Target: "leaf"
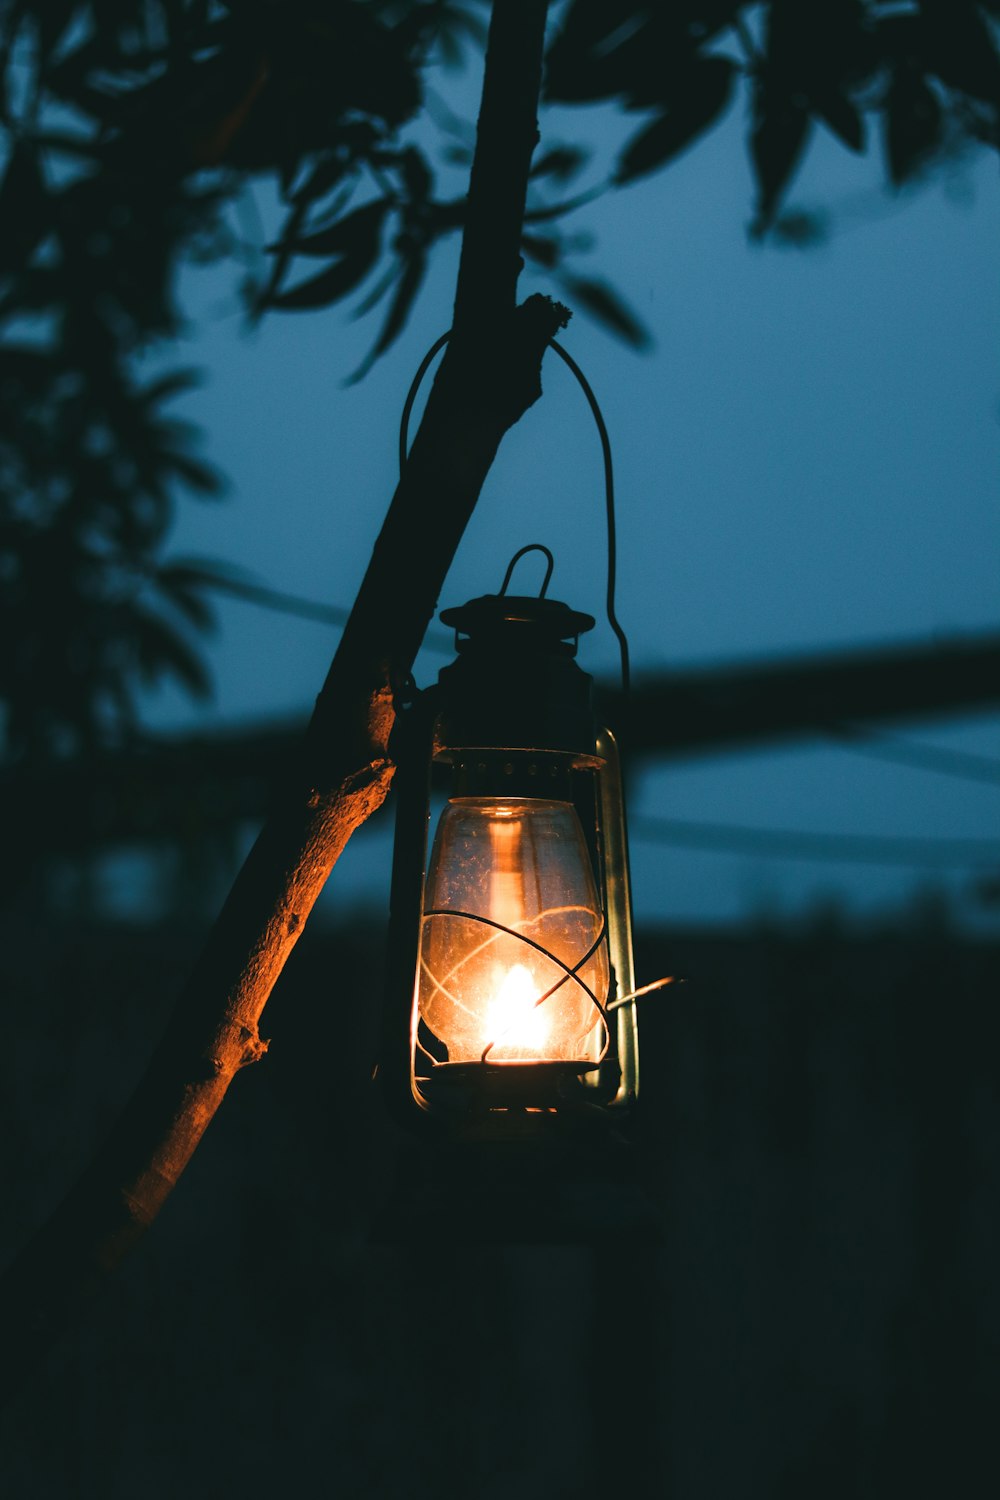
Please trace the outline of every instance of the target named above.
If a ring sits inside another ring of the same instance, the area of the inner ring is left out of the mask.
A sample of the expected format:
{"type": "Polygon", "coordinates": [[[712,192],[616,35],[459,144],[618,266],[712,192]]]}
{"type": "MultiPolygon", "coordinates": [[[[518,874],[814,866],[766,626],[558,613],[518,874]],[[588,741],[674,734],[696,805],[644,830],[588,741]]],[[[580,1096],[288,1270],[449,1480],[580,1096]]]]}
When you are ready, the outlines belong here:
{"type": "Polygon", "coordinates": [[[594,201],[602,195],[605,189],[599,186],[588,190],[562,202],[529,209],[525,211],[523,223],[539,223],[553,220],[575,211],[577,209],[594,201]]]}
{"type": "Polygon", "coordinates": [[[270,252],[286,250],[293,254],[306,256],[359,255],[367,252],[377,242],[385,216],[391,204],[390,198],[382,198],[366,204],[328,226],[310,235],[284,240],[268,247],[270,252]]]}
{"type": "Polygon", "coordinates": [[[220,495],[224,489],[224,481],[217,470],[188,454],[173,452],[163,455],[163,465],[176,474],[186,487],[205,497],[220,495]]]}
{"type": "Polygon", "coordinates": [[[11,152],[0,188],[0,224],[4,225],[0,238],[0,270],[16,270],[28,259],[46,231],[48,206],[44,183],[35,151],[25,142],[17,141],[11,152]]]}
{"type": "Polygon", "coordinates": [[[307,205],[327,195],[343,178],[347,169],[346,162],[340,155],[326,155],[319,160],[291,196],[292,203],[307,205]]]}
{"type": "Polygon", "coordinates": [[[387,294],[399,274],[399,264],[392,264],[378,280],[357,306],[352,309],[351,316],[354,320],[360,319],[369,313],[387,294]]]}
{"type": "Polygon", "coordinates": [[[912,68],[902,67],[895,72],[887,94],[885,110],[885,147],[890,178],[898,186],[917,174],[940,145],[942,136],[942,110],[940,102],[928,82],[912,68]]]}
{"type": "Polygon", "coordinates": [[[48,388],[62,368],[61,362],[50,348],[8,344],[0,348],[0,388],[13,386],[18,388],[18,394],[28,394],[35,400],[48,388]]]}
{"type": "Polygon", "coordinates": [[[812,92],[811,101],[815,111],[845,146],[857,153],[862,153],[865,148],[865,136],[864,121],[859,109],[842,93],[833,88],[820,92],[812,92]]]}
{"type": "Polygon", "coordinates": [[[192,696],[202,701],[211,697],[211,680],[201,659],[183,638],[161,618],[145,610],[134,608],[131,612],[132,635],[136,646],[139,672],[149,682],[165,671],[169,671],[182,682],[192,696]]]}
{"type": "Polygon", "coordinates": [[[650,333],[614,290],[604,280],[579,277],[563,274],[560,280],[570,298],[576,301],[587,311],[634,348],[647,348],[651,346],[652,340],[650,333]]]}
{"type": "Polygon", "coordinates": [[[285,292],[272,295],[267,299],[265,306],[290,311],[312,310],[330,305],[354,289],[368,275],[375,254],[371,256],[347,258],[336,261],[317,275],[285,292]]]}
{"type": "Polygon", "coordinates": [[[590,153],[582,147],[561,145],[550,149],[532,163],[530,174],[531,178],[549,176],[560,182],[565,182],[577,172],[586,162],[590,153]]]}
{"type": "Polygon", "coordinates": [[[521,248],[531,259],[550,269],[558,263],[560,248],[559,241],[550,237],[539,236],[524,234],[521,239],[521,248]]]}
{"type": "Polygon", "coordinates": [[[216,613],[197,590],[197,585],[193,586],[180,579],[168,576],[168,570],[159,570],[156,580],[165,602],[174,608],[195,628],[202,631],[210,631],[216,624],[216,613]]]}
{"type": "Polygon", "coordinates": [[[667,109],[629,141],[616,172],[615,182],[622,184],[656,169],[691,145],[695,139],[713,124],[728,104],[732,91],[735,67],[730,59],[719,56],[702,58],[681,87],[679,82],[674,100],[667,94],[667,109]]]}
{"type": "Polygon", "coordinates": [[[559,29],[545,57],[544,95],[547,100],[567,103],[586,102],[610,96],[624,87],[619,49],[611,44],[623,26],[634,24],[636,13],[646,9],[628,0],[618,0],[614,5],[605,0],[574,0],[563,13],[559,29]]]}
{"type": "Polygon", "coordinates": [[[48,60],[60,41],[70,21],[73,12],[76,8],[76,0],[46,0],[46,4],[38,8],[37,25],[39,60],[43,74],[48,60]]]}
{"type": "Polygon", "coordinates": [[[138,401],[147,408],[199,387],[203,382],[203,372],[197,369],[188,367],[170,372],[152,382],[138,393],[138,401]]]}
{"type": "Polygon", "coordinates": [[[405,266],[381,331],[375,345],[355,372],[344,383],[351,386],[361,380],[375,362],[392,344],[404,328],[412,305],[426,270],[426,251],[421,247],[412,252],[405,266]]]}
{"type": "Polygon", "coordinates": [[[811,122],[804,98],[790,95],[783,86],[772,82],[765,73],[758,78],[754,96],[754,121],[750,139],[751,154],[758,185],[758,210],[753,232],[760,235],[770,225],[781,198],[801,159],[808,139],[811,122]]]}
{"type": "Polygon", "coordinates": [[[431,192],[433,181],[431,172],[423,155],[414,148],[406,148],[400,159],[400,167],[403,181],[411,203],[421,204],[426,202],[431,192]]]}
{"type": "Polygon", "coordinates": [[[920,18],[924,39],[921,59],[926,70],[935,74],[949,85],[994,106],[1000,99],[1000,59],[994,34],[971,0],[925,0],[920,18]]]}

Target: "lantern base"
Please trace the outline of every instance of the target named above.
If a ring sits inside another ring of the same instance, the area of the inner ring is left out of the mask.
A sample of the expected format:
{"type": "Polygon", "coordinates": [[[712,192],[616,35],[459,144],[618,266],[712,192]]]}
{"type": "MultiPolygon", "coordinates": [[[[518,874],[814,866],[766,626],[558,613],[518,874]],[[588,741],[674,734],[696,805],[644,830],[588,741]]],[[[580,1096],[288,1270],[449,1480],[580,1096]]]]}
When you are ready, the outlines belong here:
{"type": "Polygon", "coordinates": [[[489,1113],[555,1111],[590,1102],[581,1076],[596,1069],[597,1064],[585,1060],[535,1062],[468,1062],[439,1064],[416,1082],[430,1113],[445,1113],[450,1116],[489,1113]]]}

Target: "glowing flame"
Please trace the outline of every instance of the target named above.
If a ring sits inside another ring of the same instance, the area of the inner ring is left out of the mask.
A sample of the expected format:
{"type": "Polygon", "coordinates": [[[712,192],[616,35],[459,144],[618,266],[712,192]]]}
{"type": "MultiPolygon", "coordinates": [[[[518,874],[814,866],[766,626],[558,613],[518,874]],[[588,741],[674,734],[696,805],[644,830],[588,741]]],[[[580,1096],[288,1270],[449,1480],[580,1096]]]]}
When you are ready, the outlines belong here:
{"type": "Polygon", "coordinates": [[[487,1007],[486,1022],[487,1040],[496,1041],[498,1049],[523,1048],[541,1052],[549,1036],[549,1022],[543,1007],[535,1007],[540,994],[529,970],[523,964],[515,964],[503,977],[487,1007]]]}

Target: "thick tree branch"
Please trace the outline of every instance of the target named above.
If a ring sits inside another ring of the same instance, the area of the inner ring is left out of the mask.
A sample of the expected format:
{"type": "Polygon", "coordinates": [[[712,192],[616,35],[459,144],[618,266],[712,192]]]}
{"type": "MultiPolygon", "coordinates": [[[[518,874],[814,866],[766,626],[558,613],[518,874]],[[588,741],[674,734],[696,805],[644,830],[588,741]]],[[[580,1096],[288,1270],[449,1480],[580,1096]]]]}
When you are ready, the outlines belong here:
{"type": "Polygon", "coordinates": [[[494,6],[485,70],[484,91],[451,342],[430,395],[423,421],[322,693],[297,764],[231,892],[164,1038],[127,1109],[83,1180],[8,1272],[3,1285],[2,1340],[8,1377],[15,1380],[69,1320],[75,1308],[150,1225],[183,1171],[236,1072],[266,1050],[257,1029],[264,1006],[323,884],[351,834],[385,798],[393,770],[387,747],[393,722],[392,689],[409,671],[445,576],[503,434],[539,394],[541,358],[548,339],[565,321],[564,310],[538,297],[515,310],[517,256],[536,121],[547,0],[494,6]]]}

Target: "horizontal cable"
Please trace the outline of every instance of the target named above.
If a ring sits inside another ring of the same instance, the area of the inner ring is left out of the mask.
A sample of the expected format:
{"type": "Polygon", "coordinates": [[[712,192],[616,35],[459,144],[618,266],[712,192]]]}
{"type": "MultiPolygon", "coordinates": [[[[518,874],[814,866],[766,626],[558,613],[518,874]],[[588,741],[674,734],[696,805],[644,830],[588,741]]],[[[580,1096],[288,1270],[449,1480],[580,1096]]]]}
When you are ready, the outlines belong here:
{"type": "Polygon", "coordinates": [[[922,743],[891,735],[885,735],[862,724],[846,723],[829,726],[836,744],[841,748],[864,757],[929,771],[965,780],[1000,784],[1000,760],[922,743]]]}
{"type": "Polygon", "coordinates": [[[919,867],[935,865],[1000,867],[1000,840],[974,839],[937,839],[910,837],[886,837],[761,828],[640,816],[629,820],[632,839],[731,853],[754,853],[774,858],[813,859],[919,867]]]}
{"type": "MultiPolygon", "coordinates": [[[[206,586],[214,590],[227,593],[244,601],[275,611],[328,624],[345,626],[351,611],[341,606],[309,600],[297,595],[238,579],[220,577],[212,579],[206,586]]],[[[429,649],[447,651],[452,649],[454,638],[452,632],[433,630],[427,632],[424,643],[429,649]]]]}
{"type": "MultiPolygon", "coordinates": [[[[862,724],[846,723],[827,725],[829,734],[837,746],[857,755],[972,781],[1000,784],[1000,760],[924,744],[895,736],[885,735],[862,724]]],[[[351,612],[343,606],[316,601],[241,579],[217,577],[206,583],[207,587],[270,610],[324,623],[344,626],[351,612]]],[[[455,638],[451,632],[432,629],[425,634],[423,645],[433,651],[451,651],[455,638]]]]}

